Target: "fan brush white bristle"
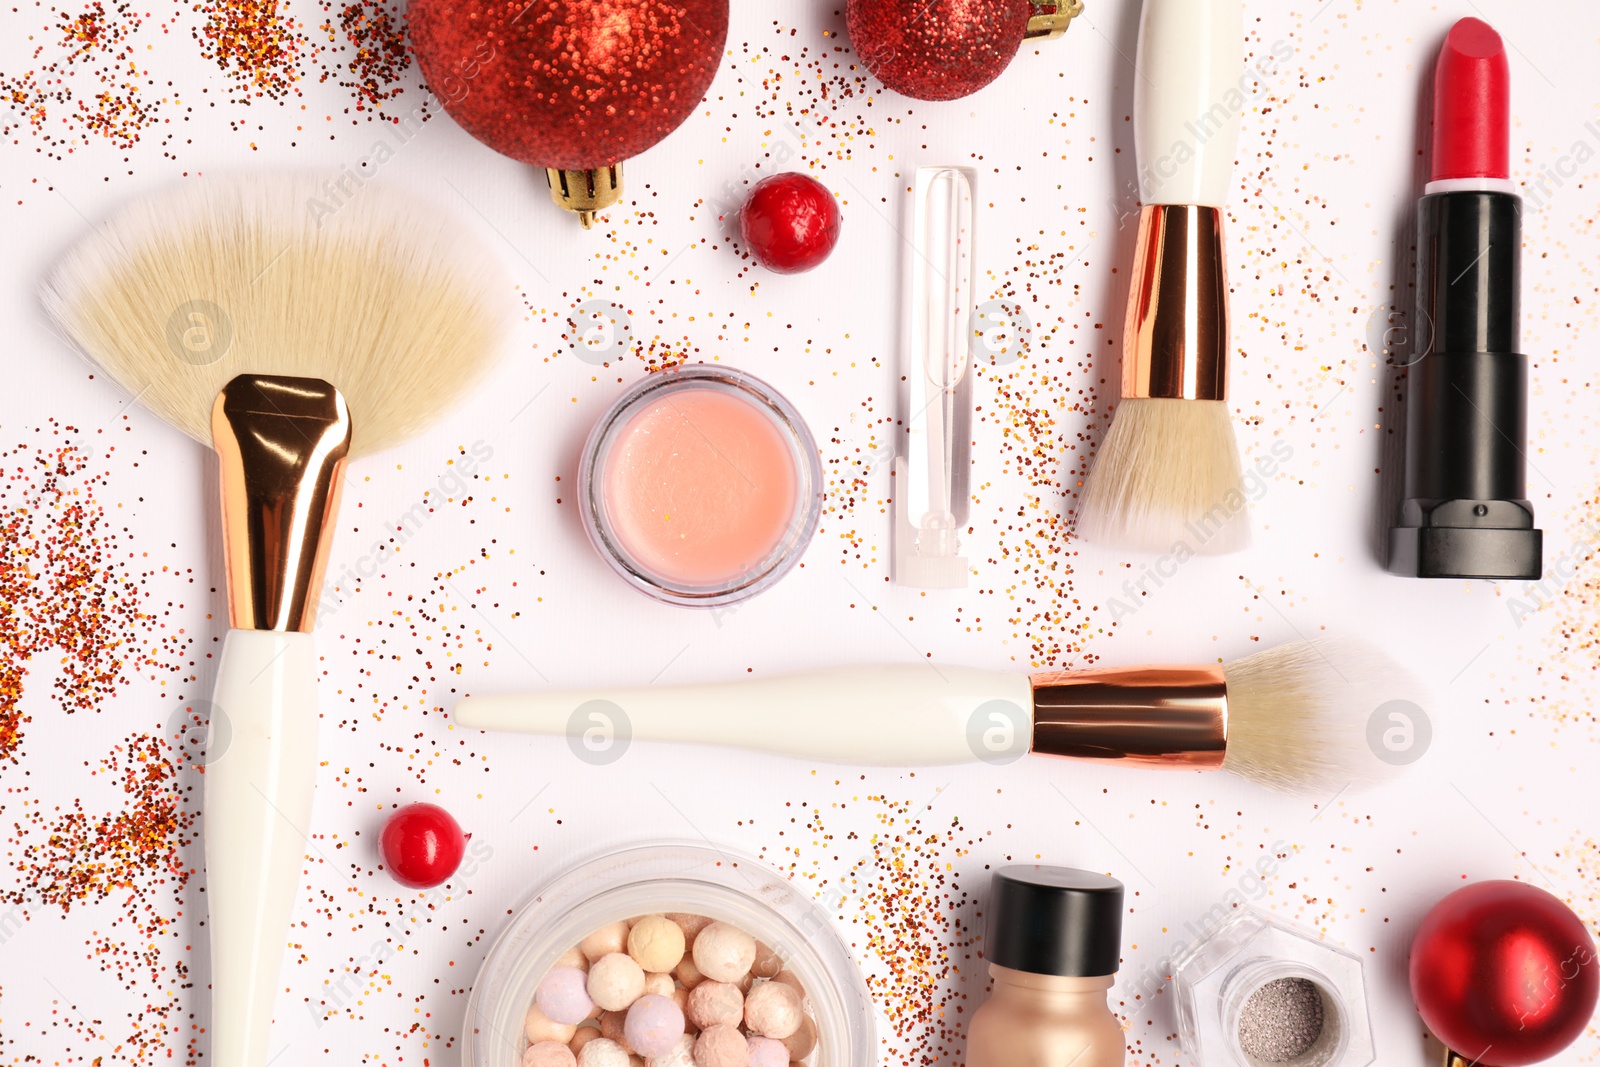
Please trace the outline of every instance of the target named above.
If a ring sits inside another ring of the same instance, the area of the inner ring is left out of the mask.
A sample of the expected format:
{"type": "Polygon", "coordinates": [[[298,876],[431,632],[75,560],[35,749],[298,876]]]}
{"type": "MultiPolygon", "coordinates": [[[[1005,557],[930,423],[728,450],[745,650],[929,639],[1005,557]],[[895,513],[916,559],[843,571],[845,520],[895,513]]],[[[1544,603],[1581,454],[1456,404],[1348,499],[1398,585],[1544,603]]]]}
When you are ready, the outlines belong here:
{"type": "Polygon", "coordinates": [[[1399,721],[1388,717],[1397,714],[1414,720],[1429,715],[1426,689],[1387,654],[1357,641],[1293,642],[1225,665],[1229,714],[1224,768],[1273,789],[1326,799],[1344,790],[1370,786],[1397,776],[1402,766],[1381,758],[1368,740],[1368,724],[1375,712],[1386,707],[1385,728],[1399,721]]]}
{"type": "Polygon", "coordinates": [[[513,291],[496,257],[449,214],[372,183],[334,202],[317,175],[289,174],[192,180],[175,192],[130,204],[78,245],[45,283],[44,305],[91,360],[156,413],[195,439],[211,444],[211,407],[221,387],[241,372],[319,378],[343,392],[353,420],[352,456],[378,451],[417,432],[479,381],[498,353],[513,291]]]}
{"type": "Polygon", "coordinates": [[[1223,554],[1247,548],[1250,538],[1247,499],[1243,491],[1239,454],[1229,411],[1223,401],[1128,397],[1119,403],[1110,428],[1085,481],[1075,520],[1075,532],[1085,540],[1143,552],[1162,553],[1185,550],[1193,554],[1223,554]]]}

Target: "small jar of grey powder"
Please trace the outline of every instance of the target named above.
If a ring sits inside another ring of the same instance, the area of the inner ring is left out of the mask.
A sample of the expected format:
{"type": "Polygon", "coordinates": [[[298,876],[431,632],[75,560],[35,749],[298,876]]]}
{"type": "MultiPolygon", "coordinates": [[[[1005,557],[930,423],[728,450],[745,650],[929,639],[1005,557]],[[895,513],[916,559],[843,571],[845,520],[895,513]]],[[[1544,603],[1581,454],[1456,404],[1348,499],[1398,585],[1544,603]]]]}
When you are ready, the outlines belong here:
{"type": "Polygon", "coordinates": [[[1368,1067],[1375,1055],[1361,959],[1265,913],[1243,908],[1201,934],[1204,939],[1183,951],[1172,965],[1181,1043],[1186,1051],[1208,1067],[1368,1067]]]}

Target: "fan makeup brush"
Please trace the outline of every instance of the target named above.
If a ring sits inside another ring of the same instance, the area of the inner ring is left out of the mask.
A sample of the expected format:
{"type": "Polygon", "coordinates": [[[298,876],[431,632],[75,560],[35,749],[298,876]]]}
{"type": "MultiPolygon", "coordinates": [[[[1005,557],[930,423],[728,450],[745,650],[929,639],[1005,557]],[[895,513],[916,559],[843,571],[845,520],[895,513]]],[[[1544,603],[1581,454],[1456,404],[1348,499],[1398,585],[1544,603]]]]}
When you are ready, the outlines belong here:
{"type": "Polygon", "coordinates": [[[1083,539],[1137,551],[1169,552],[1182,545],[1195,554],[1224,554],[1247,546],[1249,526],[1237,444],[1226,400],[1229,336],[1222,219],[1242,109],[1243,29],[1240,0],[1144,0],[1136,58],[1134,126],[1141,204],[1123,343],[1122,398],[1082,489],[1074,529],[1083,539]]]}
{"type": "Polygon", "coordinates": [[[565,691],[465,698],[451,712],[458,725],[483,729],[562,736],[600,711],[626,717],[633,739],[721,745],[833,762],[896,766],[922,766],[976,762],[1007,763],[1027,753],[1135,765],[1230,771],[1272,789],[1317,797],[1387,779],[1396,768],[1377,758],[1366,742],[1367,721],[1376,709],[1396,700],[1423,706],[1421,688],[1386,655],[1357,642],[1290,643],[1228,664],[1055,671],[1028,675],[931,665],[855,666],[794,676],[694,686],[565,691]]]}
{"type": "Polygon", "coordinates": [[[312,636],[346,462],[409,437],[480,380],[498,351],[510,289],[492,256],[457,223],[408,198],[372,185],[330,210],[317,178],[288,175],[235,180],[197,179],[173,195],[134,203],[77,246],[45,283],[45,307],[90,360],[162,418],[218,452],[231,627],[218,664],[212,716],[228,724],[230,740],[220,752],[208,752],[203,798],[212,977],[211,1059],[231,1067],[263,1067],[280,964],[299,884],[316,778],[316,658],[312,636]]]}

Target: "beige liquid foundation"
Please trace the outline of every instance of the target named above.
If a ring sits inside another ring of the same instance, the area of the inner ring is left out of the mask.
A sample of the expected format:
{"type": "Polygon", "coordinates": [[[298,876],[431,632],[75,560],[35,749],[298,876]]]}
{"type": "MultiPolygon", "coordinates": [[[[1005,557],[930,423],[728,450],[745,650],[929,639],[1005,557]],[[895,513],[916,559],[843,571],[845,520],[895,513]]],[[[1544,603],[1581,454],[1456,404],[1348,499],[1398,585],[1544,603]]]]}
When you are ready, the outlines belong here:
{"type": "Polygon", "coordinates": [[[968,1028],[967,1065],[978,1067],[1124,1067],[1126,1047],[1122,1027],[1108,1006],[1107,995],[1119,967],[1123,885],[1118,879],[1081,870],[1037,865],[1014,865],[998,869],[991,881],[984,948],[994,986],[989,999],[976,1011],[968,1028]]]}

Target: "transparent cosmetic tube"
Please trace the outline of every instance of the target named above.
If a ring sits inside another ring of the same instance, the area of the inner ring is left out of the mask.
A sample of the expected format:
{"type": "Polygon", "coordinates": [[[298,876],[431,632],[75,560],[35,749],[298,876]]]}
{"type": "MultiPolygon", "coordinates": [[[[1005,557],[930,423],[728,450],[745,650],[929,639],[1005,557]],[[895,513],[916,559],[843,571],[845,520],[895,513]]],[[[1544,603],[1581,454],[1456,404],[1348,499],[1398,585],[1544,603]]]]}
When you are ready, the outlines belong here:
{"type": "Polygon", "coordinates": [[[910,251],[906,366],[905,451],[895,462],[895,582],[917,588],[961,588],[967,585],[969,569],[960,547],[960,534],[968,518],[972,397],[970,349],[973,301],[974,202],[971,179],[963,169],[949,167],[923,167],[916,173],[912,211],[913,247],[910,251]]]}

